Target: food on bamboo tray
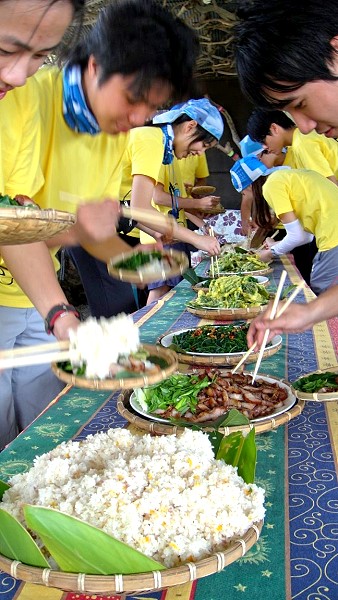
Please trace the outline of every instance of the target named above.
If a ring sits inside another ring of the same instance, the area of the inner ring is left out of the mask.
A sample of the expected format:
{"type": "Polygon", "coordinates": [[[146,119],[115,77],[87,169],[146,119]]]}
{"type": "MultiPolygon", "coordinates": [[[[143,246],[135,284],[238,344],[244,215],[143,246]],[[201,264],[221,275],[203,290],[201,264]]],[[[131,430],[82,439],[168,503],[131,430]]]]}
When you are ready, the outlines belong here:
{"type": "MultiPolygon", "coordinates": [[[[179,374],[173,375],[167,380],[156,386],[135,390],[134,395],[143,412],[149,417],[164,421],[185,419],[183,420],[190,423],[201,423],[214,421],[232,409],[236,409],[251,420],[257,420],[286,410],[292,406],[296,400],[288,386],[277,381],[272,378],[258,377],[253,384],[251,374],[227,373],[222,373],[213,369],[198,371],[192,374],[179,374]]],[[[132,399],[130,399],[131,406],[135,409],[132,399]]]]}
{"type": "Polygon", "coordinates": [[[327,371],[326,372],[314,373],[307,376],[302,377],[296,381],[292,384],[293,388],[302,392],[309,393],[326,393],[338,391],[338,373],[327,371]]]}
{"type": "Polygon", "coordinates": [[[233,251],[227,253],[218,258],[218,271],[221,273],[246,273],[267,270],[268,265],[259,259],[258,255],[250,251],[248,251],[240,247],[236,246],[233,251]]]}
{"type": "Polygon", "coordinates": [[[200,290],[195,301],[190,301],[188,305],[193,308],[245,308],[253,306],[259,306],[267,304],[270,298],[269,292],[251,276],[246,276],[232,275],[234,276],[221,277],[211,281],[208,291],[200,290]]]}
{"type": "Polygon", "coordinates": [[[110,260],[108,264],[108,271],[110,275],[124,281],[129,281],[133,283],[141,282],[148,283],[158,280],[164,280],[171,276],[182,274],[189,267],[188,258],[184,253],[170,249],[161,251],[155,250],[150,251],[146,250],[134,251],[130,253],[110,260]]]}
{"type": "Polygon", "coordinates": [[[124,372],[143,373],[145,372],[149,374],[157,371],[161,368],[147,360],[149,353],[141,347],[138,328],[130,315],[121,314],[110,319],[101,318],[98,320],[91,317],[79,325],[77,331],[70,331],[70,360],[62,365],[63,370],[92,379],[102,379],[118,375],[124,372]]]}
{"type": "Polygon", "coordinates": [[[13,198],[8,195],[4,195],[0,194],[0,208],[11,207],[11,208],[15,207],[19,207],[33,209],[39,209],[39,206],[29,197],[21,194],[17,195],[13,198]]]}
{"type": "MultiPolygon", "coordinates": [[[[220,550],[245,533],[251,526],[264,518],[264,490],[253,483],[245,483],[235,468],[216,458],[208,435],[199,431],[185,430],[181,436],[171,435],[167,436],[135,435],[125,429],[118,428],[91,435],[80,441],[64,442],[51,451],[36,458],[33,466],[27,472],[11,477],[11,486],[4,494],[0,506],[26,526],[27,513],[34,516],[34,508],[47,507],[57,517],[59,511],[76,518],[75,524],[69,523],[74,531],[78,518],[109,534],[111,541],[118,540],[161,563],[157,568],[172,567],[188,561],[197,561],[220,550]]],[[[78,547],[69,548],[63,537],[69,538],[69,531],[65,530],[64,535],[53,538],[52,533],[39,537],[42,518],[36,525],[34,536],[49,562],[51,555],[59,566],[63,551],[81,556],[87,545],[77,538],[78,547]]],[[[83,568],[98,567],[98,574],[105,573],[101,564],[95,565],[95,541],[88,549],[90,558],[83,568]]],[[[128,549],[120,547],[121,560],[128,549]]],[[[93,530],[91,539],[100,539],[93,530]]],[[[112,573],[125,573],[120,567],[112,573]]],[[[106,547],[110,540],[104,539],[106,547]]]]}

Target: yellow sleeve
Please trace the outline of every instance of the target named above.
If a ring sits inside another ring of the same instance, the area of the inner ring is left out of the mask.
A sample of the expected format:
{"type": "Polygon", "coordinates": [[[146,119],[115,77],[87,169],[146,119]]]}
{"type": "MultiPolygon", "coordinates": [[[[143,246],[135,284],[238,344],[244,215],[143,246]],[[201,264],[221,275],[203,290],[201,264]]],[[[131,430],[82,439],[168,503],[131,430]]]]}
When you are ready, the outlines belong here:
{"type": "Polygon", "coordinates": [[[33,197],[43,185],[44,179],[40,165],[40,123],[38,106],[33,100],[35,94],[29,94],[25,87],[12,90],[0,104],[1,140],[1,168],[3,180],[3,191],[12,196],[23,194],[33,197]]]}
{"type": "Polygon", "coordinates": [[[309,169],[317,172],[326,177],[330,177],[335,175],[333,169],[325,155],[321,146],[321,141],[318,135],[314,137],[310,134],[304,135],[296,130],[294,137],[294,141],[292,145],[295,164],[295,168],[309,169]]]}
{"type": "Polygon", "coordinates": [[[207,162],[206,154],[204,151],[204,153],[199,156],[198,155],[198,160],[196,169],[195,174],[195,178],[200,179],[202,179],[208,177],[209,175],[208,163],[207,162]]]}
{"type": "Polygon", "coordinates": [[[129,148],[131,164],[131,175],[145,175],[157,182],[158,174],[162,163],[164,152],[164,143],[162,129],[155,127],[140,127],[132,130],[130,137],[130,144],[129,148]]]}

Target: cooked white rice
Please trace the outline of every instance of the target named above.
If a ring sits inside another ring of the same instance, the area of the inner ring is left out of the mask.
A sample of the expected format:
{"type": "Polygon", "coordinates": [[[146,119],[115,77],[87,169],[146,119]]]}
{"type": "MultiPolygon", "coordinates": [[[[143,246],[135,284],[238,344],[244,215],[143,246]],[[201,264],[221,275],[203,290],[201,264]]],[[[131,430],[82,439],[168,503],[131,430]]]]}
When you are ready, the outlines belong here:
{"type": "Polygon", "coordinates": [[[234,468],[215,458],[207,435],[199,432],[187,430],[180,436],[133,436],[127,429],[113,429],[105,433],[99,433],[79,442],[64,442],[52,451],[35,459],[34,466],[26,473],[14,476],[10,482],[12,486],[4,495],[2,507],[24,523],[22,507],[26,503],[54,508],[88,522],[169,567],[188,560],[198,560],[215,551],[233,538],[244,534],[251,525],[264,517],[264,490],[254,484],[246,485],[234,468]]]}
{"type": "Polygon", "coordinates": [[[109,376],[111,364],[117,364],[119,356],[123,355],[127,355],[138,350],[140,343],[138,327],[135,325],[131,316],[122,313],[117,316],[109,319],[103,317],[98,320],[92,317],[81,323],[76,331],[70,331],[70,360],[73,366],[81,366],[86,362],[86,377],[103,379],[109,376]]]}

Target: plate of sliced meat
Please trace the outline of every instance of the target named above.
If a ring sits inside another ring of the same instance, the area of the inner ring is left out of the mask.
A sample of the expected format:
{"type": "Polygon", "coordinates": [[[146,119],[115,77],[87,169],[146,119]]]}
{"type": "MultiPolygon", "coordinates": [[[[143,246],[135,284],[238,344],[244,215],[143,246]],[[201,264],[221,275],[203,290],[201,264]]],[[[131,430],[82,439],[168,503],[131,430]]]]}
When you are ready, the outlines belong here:
{"type": "Polygon", "coordinates": [[[191,424],[210,424],[234,408],[241,412],[250,419],[253,424],[261,422],[267,419],[272,419],[292,408],[297,401],[289,384],[277,378],[266,376],[260,376],[252,383],[252,374],[247,372],[232,374],[231,371],[224,372],[214,369],[206,369],[187,374],[174,374],[168,379],[157,385],[136,390],[132,394],[129,400],[130,405],[135,412],[149,419],[163,423],[185,422],[191,424]]]}

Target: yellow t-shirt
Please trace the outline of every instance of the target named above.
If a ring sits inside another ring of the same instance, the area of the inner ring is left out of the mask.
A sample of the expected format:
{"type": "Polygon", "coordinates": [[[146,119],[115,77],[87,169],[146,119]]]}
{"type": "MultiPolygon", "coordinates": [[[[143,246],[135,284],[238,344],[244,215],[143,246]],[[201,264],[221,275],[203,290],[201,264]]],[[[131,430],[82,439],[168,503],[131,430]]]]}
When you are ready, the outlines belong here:
{"type": "MultiPolygon", "coordinates": [[[[180,197],[185,198],[187,196],[180,168],[180,161],[175,156],[173,162],[169,165],[163,165],[162,163],[158,176],[158,183],[162,184],[165,192],[169,192],[169,188],[170,182],[178,191],[180,197]]],[[[154,238],[144,232],[140,231],[140,239],[141,243],[150,243],[154,241],[154,238]]],[[[156,204],[152,201],[153,206],[162,213],[167,214],[171,209],[171,207],[164,206],[156,204]]],[[[180,209],[179,214],[178,223],[186,227],[186,218],[184,209],[180,209]]]]}
{"type": "Polygon", "coordinates": [[[184,158],[180,159],[179,166],[182,176],[183,183],[186,184],[195,185],[196,179],[203,179],[209,176],[209,172],[206,155],[204,152],[203,154],[199,155],[191,155],[184,158]]]}
{"type": "Polygon", "coordinates": [[[328,138],[321,134],[319,134],[314,131],[308,134],[304,135],[296,128],[293,135],[292,144],[287,151],[284,164],[293,168],[310,169],[315,171],[326,177],[335,176],[338,180],[338,144],[336,140],[328,138]]]}
{"type": "Polygon", "coordinates": [[[293,211],[305,230],[314,234],[318,249],[322,251],[331,249],[338,245],[338,188],[317,172],[303,169],[286,169],[273,172],[267,179],[263,186],[263,195],[269,205],[278,217],[282,214],[293,211]]]}
{"type": "MultiPolygon", "coordinates": [[[[14,105],[19,114],[27,115],[27,119],[38,120],[40,132],[40,162],[43,178],[38,189],[34,195],[34,199],[41,208],[51,208],[72,212],[76,212],[78,202],[61,201],[60,192],[72,194],[85,200],[97,202],[107,196],[118,199],[121,180],[123,157],[128,140],[128,133],[112,136],[102,133],[95,135],[78,133],[69,128],[64,120],[62,112],[62,75],[56,67],[42,69],[34,76],[29,79],[26,85],[10,92],[8,98],[14,105]]],[[[33,306],[17,284],[13,281],[13,285],[0,286],[0,305],[24,308],[33,306]]],[[[10,125],[13,138],[21,133],[15,120],[10,125]]],[[[56,271],[60,265],[55,258],[56,248],[52,253],[56,271]]],[[[29,164],[24,164],[28,178],[30,173],[29,164]]],[[[29,260],[29,246],[27,246],[27,255],[29,260]]]]}
{"type": "MultiPolygon", "coordinates": [[[[123,166],[121,186],[119,196],[121,200],[125,198],[130,200],[133,180],[133,175],[143,175],[152,179],[156,185],[158,174],[161,167],[164,154],[164,136],[162,130],[157,127],[139,127],[130,131],[128,146],[125,153],[123,166]]],[[[134,228],[128,235],[139,238],[140,232],[139,228],[134,228]]]]}

